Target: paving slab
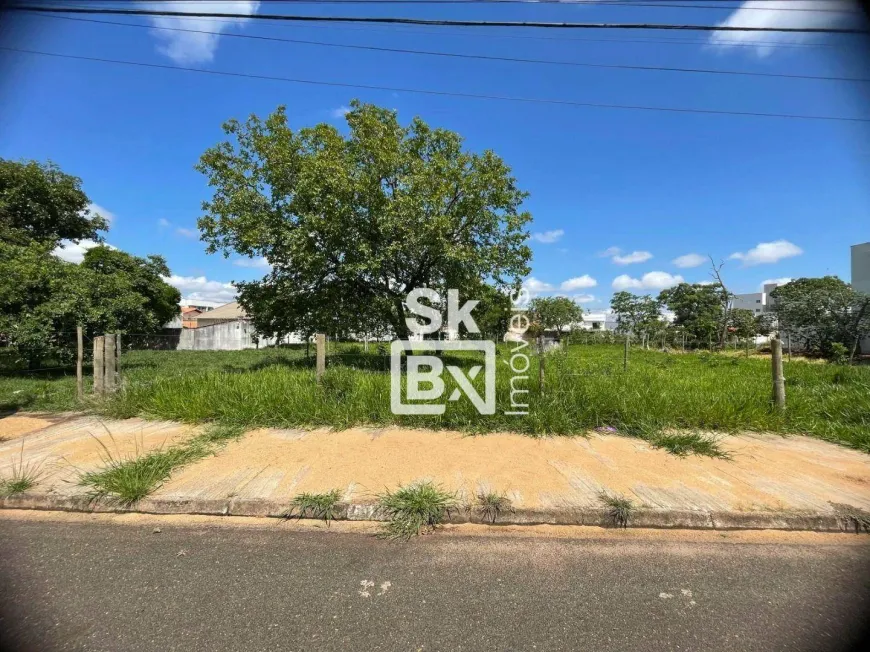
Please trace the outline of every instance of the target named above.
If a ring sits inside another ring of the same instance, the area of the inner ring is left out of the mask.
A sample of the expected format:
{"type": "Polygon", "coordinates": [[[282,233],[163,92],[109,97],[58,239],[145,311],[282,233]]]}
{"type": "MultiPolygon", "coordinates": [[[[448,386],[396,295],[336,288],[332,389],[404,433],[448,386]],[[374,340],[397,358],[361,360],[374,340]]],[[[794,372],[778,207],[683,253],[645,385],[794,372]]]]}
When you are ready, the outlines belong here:
{"type": "MultiPolygon", "coordinates": [[[[535,438],[509,433],[470,436],[462,433],[395,428],[354,428],[338,432],[326,429],[256,429],[217,453],[179,470],[137,509],[164,513],[279,515],[299,492],[341,491],[348,519],[376,518],[371,508],[379,492],[420,480],[432,480],[468,503],[480,492],[505,492],[516,510],[509,518],[518,523],[595,523],[607,518],[599,497],[602,492],[629,498],[637,509],[638,523],[664,527],[777,527],[783,529],[838,529],[832,502],[870,511],[870,455],[809,437],[753,433],[720,437],[720,446],[732,456],[727,460],[693,456],[680,458],[638,439],[594,433],[587,436],[535,438]]],[[[80,416],[0,444],[0,474],[6,475],[12,464],[21,458],[21,444],[24,440],[24,460],[40,461],[53,471],[27,498],[5,500],[6,507],[39,507],[39,495],[74,497],[83,490],[70,482],[74,469],[96,468],[106,454],[99,441],[119,455],[130,455],[193,436],[198,429],[173,423],[140,420],[110,421],[80,416]]],[[[55,506],[78,504],[74,500],[55,500],[55,506]]]]}
{"type": "Polygon", "coordinates": [[[25,465],[38,469],[39,481],[36,489],[43,494],[74,495],[85,491],[76,484],[77,474],[100,468],[109,456],[117,459],[130,457],[168,445],[195,435],[199,428],[166,421],[149,421],[138,419],[108,421],[96,417],[76,415],[69,415],[64,418],[56,419],[33,417],[8,417],[0,419],[0,438],[10,438],[0,443],[0,478],[8,477],[16,466],[25,465]],[[7,432],[18,433],[10,437],[7,432]]]}
{"type": "Polygon", "coordinates": [[[637,439],[608,435],[538,438],[506,433],[472,436],[446,431],[356,428],[343,431],[259,429],[228,445],[222,453],[179,471],[155,496],[180,497],[198,489],[211,498],[239,497],[288,503],[298,492],[340,489],[346,502],[373,503],[378,492],[427,478],[468,500],[481,491],[508,492],[515,507],[534,509],[552,507],[599,507],[601,491],[628,497],[638,506],[653,509],[754,512],[759,511],[831,511],[830,502],[839,502],[870,510],[870,455],[811,438],[751,435],[722,437],[721,446],[732,454],[731,461],[694,456],[680,458],[637,439]]]}

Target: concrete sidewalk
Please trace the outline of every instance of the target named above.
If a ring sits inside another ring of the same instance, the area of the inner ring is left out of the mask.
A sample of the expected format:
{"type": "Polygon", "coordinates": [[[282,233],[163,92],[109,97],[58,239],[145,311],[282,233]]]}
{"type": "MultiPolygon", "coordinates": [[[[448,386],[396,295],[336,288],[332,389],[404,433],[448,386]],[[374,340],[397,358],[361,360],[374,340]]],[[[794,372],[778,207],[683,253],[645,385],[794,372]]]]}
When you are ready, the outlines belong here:
{"type": "MultiPolygon", "coordinates": [[[[132,509],[143,512],[254,515],[279,515],[298,493],[339,489],[348,507],[345,517],[355,519],[378,518],[373,509],[377,492],[429,478],[469,503],[479,491],[506,492],[515,511],[500,518],[505,523],[605,524],[608,518],[599,498],[601,492],[628,497],[637,507],[629,524],[644,527],[757,528],[838,530],[846,526],[836,515],[832,502],[870,511],[870,455],[806,437],[751,434],[721,437],[720,446],[732,455],[731,461],[698,457],[679,458],[637,439],[594,433],[586,437],[531,438],[511,433],[469,436],[453,432],[379,428],[356,428],[345,431],[263,429],[251,431],[216,454],[177,471],[163,486],[132,509]]],[[[0,419],[0,477],[9,477],[13,463],[40,464],[44,475],[29,494],[4,499],[4,506],[52,509],[89,509],[75,480],[78,472],[98,468],[108,449],[113,456],[150,450],[196,435],[197,427],[141,420],[107,421],[85,416],[63,415],[54,417],[13,416],[0,419]]],[[[474,513],[461,510],[450,517],[454,521],[475,520],[474,513]]],[[[104,504],[95,509],[118,509],[104,504]]]]}

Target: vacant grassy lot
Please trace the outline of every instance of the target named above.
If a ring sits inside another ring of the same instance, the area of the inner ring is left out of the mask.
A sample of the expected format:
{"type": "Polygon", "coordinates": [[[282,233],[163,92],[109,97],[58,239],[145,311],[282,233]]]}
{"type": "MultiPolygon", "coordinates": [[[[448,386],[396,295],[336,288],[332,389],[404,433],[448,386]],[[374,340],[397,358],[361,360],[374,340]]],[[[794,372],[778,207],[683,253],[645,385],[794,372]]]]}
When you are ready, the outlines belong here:
{"type": "MultiPolygon", "coordinates": [[[[396,416],[391,414],[388,359],[372,351],[367,355],[358,347],[343,347],[341,356],[331,357],[323,384],[315,384],[311,359],[306,359],[304,349],[273,349],[230,352],[146,351],[125,353],[122,359],[125,389],[104,403],[91,403],[90,408],[111,417],[148,416],[191,422],[215,420],[238,426],[274,426],[392,424],[455,429],[473,432],[512,431],[533,435],[582,433],[597,427],[611,427],[620,432],[645,437],[658,436],[665,428],[726,431],[748,430],[805,433],[870,452],[870,369],[794,361],[786,364],[788,408],[785,414],[776,414],[770,407],[771,376],[769,359],[704,353],[672,354],[632,349],[628,371],[623,372],[621,346],[573,345],[568,353],[557,352],[547,355],[545,391],[541,392],[537,383],[537,360],[533,358],[528,381],[530,411],[525,417],[503,415],[510,405],[510,372],[506,364],[512,350],[506,345],[498,347],[497,414],[481,417],[467,399],[449,403],[443,416],[396,416]]],[[[40,378],[0,375],[0,409],[56,410],[77,409],[73,375],[40,378]]],[[[467,366],[475,362],[472,356],[450,360],[467,366]]],[[[445,372],[446,397],[455,385],[445,372]]]]}

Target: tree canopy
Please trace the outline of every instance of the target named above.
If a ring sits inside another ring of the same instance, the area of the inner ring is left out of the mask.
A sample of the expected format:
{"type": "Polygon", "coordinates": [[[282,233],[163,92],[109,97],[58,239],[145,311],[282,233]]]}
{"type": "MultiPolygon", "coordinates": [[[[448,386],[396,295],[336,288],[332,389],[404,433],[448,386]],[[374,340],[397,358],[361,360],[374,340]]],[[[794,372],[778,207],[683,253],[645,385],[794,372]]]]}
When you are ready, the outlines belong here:
{"type": "Polygon", "coordinates": [[[363,332],[373,324],[388,324],[399,337],[407,337],[405,296],[416,287],[430,287],[445,297],[447,288],[457,288],[463,298],[473,298],[473,290],[484,282],[501,289],[514,285],[529,272],[530,252],[525,227],[532,217],[520,207],[527,194],[518,188],[507,164],[491,150],[476,154],[463,149],[462,137],[451,131],[430,127],[418,117],[405,127],[399,123],[396,112],[355,101],[347,116],[348,134],[326,123],[293,131],[281,106],[264,120],[252,115],[245,123],[230,119],[223,127],[229,139],[204,152],[197,166],[214,190],[198,223],[209,251],[268,259],[272,271],[259,281],[239,283],[239,300],[260,333],[335,331],[336,322],[349,331],[363,332]]]}
{"type": "Polygon", "coordinates": [[[626,291],[615,292],[611,299],[611,309],[617,316],[617,331],[621,333],[631,333],[641,337],[646,341],[663,327],[661,312],[661,303],[648,295],[638,296],[626,291]]]}
{"type": "Polygon", "coordinates": [[[100,232],[107,229],[106,219],[90,210],[88,196],[81,190],[81,179],[64,173],[53,162],[41,163],[34,161],[14,161],[0,158],[0,237],[7,243],[25,245],[31,242],[51,243],[54,247],[62,240],[79,241],[83,239],[101,240],[100,232]]]}
{"type": "Polygon", "coordinates": [[[532,320],[543,329],[554,330],[561,336],[564,329],[572,324],[582,320],[583,310],[574,300],[566,297],[537,297],[530,302],[529,309],[532,320]]]}
{"type": "Polygon", "coordinates": [[[663,290],[659,295],[658,300],[675,314],[674,324],[682,329],[698,343],[719,341],[723,328],[725,317],[723,296],[726,290],[719,284],[695,284],[681,283],[674,287],[663,290]]]}
{"type": "Polygon", "coordinates": [[[870,296],[858,292],[834,275],[818,278],[799,278],[776,288],[770,293],[780,329],[788,331],[792,337],[803,339],[808,351],[831,357],[834,353],[834,344],[839,343],[854,355],[862,338],[870,336],[870,296]]]}
{"type": "Polygon", "coordinates": [[[728,317],[728,333],[742,339],[746,339],[754,336],[758,333],[759,323],[756,319],[756,317],[752,311],[747,309],[736,308],[730,310],[728,317]]]}
{"type": "Polygon", "coordinates": [[[165,260],[158,256],[140,258],[106,246],[98,246],[88,249],[81,264],[65,262],[51,253],[61,240],[99,239],[99,231],[107,228],[105,219],[87,212],[88,198],[80,188],[81,180],[63,173],[53,164],[0,161],[0,248],[0,338],[32,366],[49,354],[60,358],[71,357],[76,325],[82,325],[88,336],[110,332],[153,333],[178,313],[179,292],[162,279],[170,274],[165,260]]]}

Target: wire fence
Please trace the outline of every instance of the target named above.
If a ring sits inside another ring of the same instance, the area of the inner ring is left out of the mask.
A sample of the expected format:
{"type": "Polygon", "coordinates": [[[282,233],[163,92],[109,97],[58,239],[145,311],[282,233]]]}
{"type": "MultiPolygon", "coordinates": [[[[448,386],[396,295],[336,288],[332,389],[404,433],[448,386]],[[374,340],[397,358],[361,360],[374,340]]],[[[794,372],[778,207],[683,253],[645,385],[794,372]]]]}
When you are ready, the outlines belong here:
{"type": "MultiPolygon", "coordinates": [[[[657,333],[646,336],[628,335],[605,329],[556,334],[551,333],[543,336],[543,350],[547,352],[555,349],[563,351],[577,347],[607,344],[625,346],[631,351],[639,349],[673,352],[705,350],[713,351],[732,350],[749,354],[769,350],[767,343],[757,344],[754,338],[729,337],[723,346],[712,335],[704,340],[676,330],[657,333]]],[[[43,346],[11,345],[0,339],[0,376],[63,376],[76,374],[77,348],[77,333],[72,331],[54,333],[43,346]]],[[[326,366],[337,365],[371,370],[390,371],[390,340],[362,340],[326,337],[324,354],[326,366]]],[[[314,339],[277,344],[261,344],[254,335],[249,341],[228,342],[206,350],[214,354],[231,354],[240,350],[258,349],[262,356],[290,366],[315,368],[316,364],[316,347],[314,339]]],[[[119,350],[122,356],[137,352],[195,350],[183,344],[181,328],[161,333],[121,333],[119,350]]],[[[82,365],[84,375],[91,375],[93,362],[93,336],[84,333],[82,339],[82,365]]],[[[531,339],[527,354],[540,355],[538,341],[531,339]]],[[[789,340],[784,342],[785,352],[790,356],[793,344],[789,340]]],[[[506,340],[500,346],[512,346],[511,340],[506,340]]],[[[435,355],[450,354],[446,350],[435,355]]],[[[412,341],[408,348],[415,348],[412,341]]]]}

